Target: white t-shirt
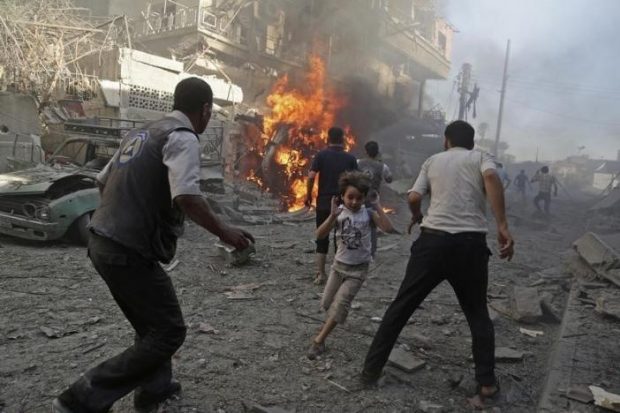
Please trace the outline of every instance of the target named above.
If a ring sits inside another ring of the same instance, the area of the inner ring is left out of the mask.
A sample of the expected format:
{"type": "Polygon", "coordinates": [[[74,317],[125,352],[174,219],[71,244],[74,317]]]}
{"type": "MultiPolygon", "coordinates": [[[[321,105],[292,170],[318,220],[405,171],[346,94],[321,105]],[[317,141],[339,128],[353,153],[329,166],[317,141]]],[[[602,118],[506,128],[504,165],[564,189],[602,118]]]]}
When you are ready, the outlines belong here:
{"type": "Polygon", "coordinates": [[[363,206],[355,213],[342,205],[339,208],[343,211],[337,216],[336,229],[337,251],[335,256],[335,260],[342,263],[350,265],[357,265],[371,262],[371,219],[370,212],[367,208],[363,206]]]}
{"type": "Polygon", "coordinates": [[[409,192],[416,192],[422,195],[430,194],[431,198],[428,211],[422,222],[421,227],[454,233],[465,232],[488,232],[486,213],[486,195],[484,187],[483,173],[487,170],[496,168],[493,156],[485,152],[456,147],[432,156],[426,160],[414,185],[409,192]]]}

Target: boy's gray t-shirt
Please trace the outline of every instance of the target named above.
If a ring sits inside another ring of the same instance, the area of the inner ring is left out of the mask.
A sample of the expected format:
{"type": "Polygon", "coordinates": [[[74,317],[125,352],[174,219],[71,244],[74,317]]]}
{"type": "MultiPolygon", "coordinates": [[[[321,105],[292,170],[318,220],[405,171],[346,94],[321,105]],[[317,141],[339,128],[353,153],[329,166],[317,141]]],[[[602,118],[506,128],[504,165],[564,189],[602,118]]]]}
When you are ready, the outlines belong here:
{"type": "Polygon", "coordinates": [[[366,207],[362,206],[359,211],[354,212],[342,205],[339,207],[342,211],[337,218],[336,229],[337,251],[335,257],[335,261],[350,265],[366,264],[371,262],[371,219],[370,212],[366,207]]]}

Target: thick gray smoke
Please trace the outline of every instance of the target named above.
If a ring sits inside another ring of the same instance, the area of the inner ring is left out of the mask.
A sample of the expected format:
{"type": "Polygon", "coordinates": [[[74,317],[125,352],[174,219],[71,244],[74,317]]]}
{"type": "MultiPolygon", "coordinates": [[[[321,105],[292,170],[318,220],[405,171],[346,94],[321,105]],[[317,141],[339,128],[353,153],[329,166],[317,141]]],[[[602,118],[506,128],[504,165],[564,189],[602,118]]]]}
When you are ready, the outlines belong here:
{"type": "Polygon", "coordinates": [[[620,48],[617,39],[620,4],[619,0],[443,0],[441,6],[443,13],[459,32],[455,34],[452,61],[452,78],[447,82],[431,82],[431,87],[436,96],[449,110],[448,117],[453,119],[457,101],[456,90],[452,94],[453,82],[464,61],[473,64],[474,76],[481,88],[477,119],[471,120],[475,126],[482,122],[490,123],[488,137],[494,137],[498,108],[506,40],[512,39],[512,47],[502,137],[510,146],[508,152],[516,155],[519,160],[534,159],[538,147],[541,159],[556,160],[579,153],[586,153],[595,158],[615,159],[620,143],[620,48]]]}

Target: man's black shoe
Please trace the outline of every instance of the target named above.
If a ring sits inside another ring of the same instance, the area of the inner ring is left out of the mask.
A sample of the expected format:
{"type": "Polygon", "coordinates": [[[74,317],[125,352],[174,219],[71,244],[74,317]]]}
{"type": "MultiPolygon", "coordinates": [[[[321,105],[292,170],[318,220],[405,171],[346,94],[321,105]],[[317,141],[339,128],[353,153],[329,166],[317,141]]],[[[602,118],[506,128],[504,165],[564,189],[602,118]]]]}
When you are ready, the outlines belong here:
{"type": "Polygon", "coordinates": [[[60,401],[61,400],[57,398],[53,400],[52,405],[52,412],[55,413],[74,413],[73,410],[69,409],[65,404],[60,401]]]}
{"type": "Polygon", "coordinates": [[[155,394],[150,393],[140,388],[136,389],[134,392],[134,407],[140,412],[149,412],[157,408],[159,404],[165,401],[171,397],[181,392],[181,385],[177,380],[172,380],[165,391],[155,394]]]}
{"type": "Polygon", "coordinates": [[[370,372],[366,370],[363,370],[360,375],[360,381],[363,385],[368,387],[377,385],[382,376],[382,372],[380,371],[377,373],[370,372]]]}

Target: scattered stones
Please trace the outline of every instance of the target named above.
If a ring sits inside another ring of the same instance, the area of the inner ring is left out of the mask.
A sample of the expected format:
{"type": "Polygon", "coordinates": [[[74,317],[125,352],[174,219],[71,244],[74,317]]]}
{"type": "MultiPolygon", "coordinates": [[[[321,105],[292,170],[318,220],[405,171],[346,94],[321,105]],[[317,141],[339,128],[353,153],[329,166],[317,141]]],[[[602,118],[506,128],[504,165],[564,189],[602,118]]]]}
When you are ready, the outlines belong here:
{"type": "Polygon", "coordinates": [[[453,373],[448,377],[447,381],[451,388],[455,388],[458,387],[463,380],[464,377],[462,373],[453,373]]]}
{"type": "Polygon", "coordinates": [[[597,235],[591,232],[588,232],[574,242],[573,246],[582,258],[593,268],[604,268],[606,269],[617,268],[620,259],[614,249],[609,246],[597,235]]]}
{"type": "Polygon", "coordinates": [[[505,347],[497,347],[495,350],[495,358],[497,362],[515,362],[522,361],[524,356],[523,352],[515,350],[505,347]]]}
{"type": "Polygon", "coordinates": [[[540,298],[538,294],[538,290],[536,288],[515,286],[512,290],[511,300],[510,300],[512,315],[515,320],[526,323],[534,323],[542,317],[542,311],[540,303],[540,298]]]}
{"type": "Polygon", "coordinates": [[[609,410],[617,412],[620,412],[620,395],[615,394],[608,392],[601,388],[596,386],[589,386],[594,398],[594,404],[609,410]]]}
{"type": "Polygon", "coordinates": [[[377,323],[381,323],[382,319],[381,317],[371,317],[371,321],[377,323]]]}
{"type": "Polygon", "coordinates": [[[417,358],[412,354],[406,351],[399,348],[394,348],[391,353],[389,357],[388,363],[399,369],[404,371],[410,373],[423,368],[426,363],[425,361],[417,358]]]}

